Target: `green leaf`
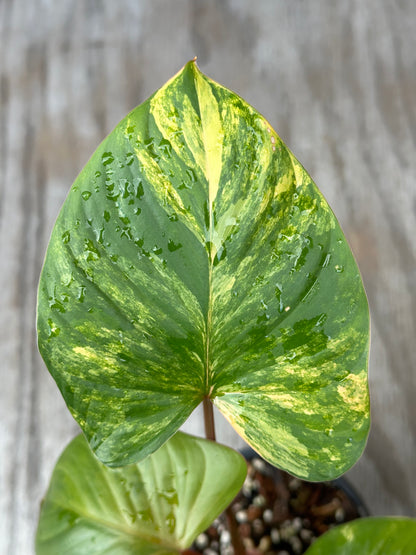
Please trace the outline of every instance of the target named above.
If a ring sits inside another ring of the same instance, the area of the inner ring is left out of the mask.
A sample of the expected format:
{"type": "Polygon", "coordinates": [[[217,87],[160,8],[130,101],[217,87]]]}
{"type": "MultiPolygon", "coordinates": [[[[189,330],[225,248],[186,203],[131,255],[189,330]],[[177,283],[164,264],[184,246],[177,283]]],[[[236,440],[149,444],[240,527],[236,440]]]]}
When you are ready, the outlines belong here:
{"type": "Polygon", "coordinates": [[[370,517],[372,518],[359,519],[336,527],[323,535],[307,550],[305,555],[414,555],[416,551],[416,520],[402,517],[370,517]]]}
{"type": "Polygon", "coordinates": [[[157,449],[178,429],[204,397],[208,395],[240,433],[268,461],[301,477],[319,481],[340,475],[355,462],[364,448],[369,426],[367,375],[369,322],[367,302],[357,266],[332,211],[304,169],[260,114],[235,94],[205,77],[191,61],[153,96],[130,113],[101,144],[75,182],[54,227],[39,286],[38,327],[40,350],[70,409],[100,460],[114,466],[137,461],[157,449]]]}
{"type": "Polygon", "coordinates": [[[81,555],[108,554],[127,555],[174,554],[190,546],[197,535],[209,526],[233,499],[242,485],[246,474],[245,460],[235,451],[215,443],[178,432],[159,450],[138,464],[126,466],[120,469],[112,469],[100,463],[92,453],[83,436],[76,437],[65,450],[55,467],[48,492],[42,506],[36,540],[36,555],[81,555]]]}

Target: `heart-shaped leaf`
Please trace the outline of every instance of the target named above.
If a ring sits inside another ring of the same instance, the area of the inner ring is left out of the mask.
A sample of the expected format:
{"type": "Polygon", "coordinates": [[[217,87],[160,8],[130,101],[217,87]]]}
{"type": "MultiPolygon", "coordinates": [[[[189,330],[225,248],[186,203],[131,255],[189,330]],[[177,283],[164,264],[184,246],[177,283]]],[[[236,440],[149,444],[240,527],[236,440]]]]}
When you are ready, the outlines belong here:
{"type": "Polygon", "coordinates": [[[334,528],[316,540],[312,546],[307,550],[306,555],[416,555],[416,520],[402,517],[371,517],[352,521],[334,528]]]}
{"type": "Polygon", "coordinates": [[[246,464],[242,456],[233,450],[215,443],[178,432],[163,447],[141,462],[118,469],[112,469],[100,463],[92,453],[83,436],[76,437],[65,450],[55,467],[48,492],[42,506],[36,540],[36,555],[100,555],[109,554],[126,555],[175,554],[189,547],[197,535],[209,526],[233,499],[242,485],[246,474],[246,464]]]}
{"type": "Polygon", "coordinates": [[[339,475],[354,463],[363,450],[369,427],[367,368],[369,324],[367,303],[358,269],[333,213],[307,173],[260,114],[235,94],[205,77],[192,61],[153,96],[130,113],[101,144],[75,182],[54,227],[40,281],[38,313],[39,347],[48,367],[97,456],[108,465],[120,465],[136,461],[157,449],[175,432],[205,396],[209,396],[251,446],[272,463],[302,477],[318,481],[339,475]]]}

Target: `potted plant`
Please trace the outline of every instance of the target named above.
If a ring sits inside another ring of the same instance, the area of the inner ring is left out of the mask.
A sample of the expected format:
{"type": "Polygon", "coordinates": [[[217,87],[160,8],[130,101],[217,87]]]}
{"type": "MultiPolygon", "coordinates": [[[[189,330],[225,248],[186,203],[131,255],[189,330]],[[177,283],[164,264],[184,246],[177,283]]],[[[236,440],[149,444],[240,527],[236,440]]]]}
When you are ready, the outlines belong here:
{"type": "MultiPolygon", "coordinates": [[[[100,145],[74,183],[55,224],[41,275],[38,297],[38,334],[40,351],[84,437],[75,438],[59,460],[41,514],[37,537],[37,553],[176,553],[188,548],[197,534],[231,502],[244,480],[246,466],[238,454],[214,442],[213,403],[262,458],[298,477],[314,481],[331,479],[344,473],[362,454],[369,428],[369,404],[367,380],[369,321],[367,302],[357,266],[334,215],[305,170],[272,129],[269,123],[240,97],[201,74],[194,59],[158,91],[129,114],[100,145]],[[201,402],[204,407],[207,440],[192,438],[176,431],[201,402]]],[[[236,553],[245,551],[230,514],[230,525],[236,553]]]]}

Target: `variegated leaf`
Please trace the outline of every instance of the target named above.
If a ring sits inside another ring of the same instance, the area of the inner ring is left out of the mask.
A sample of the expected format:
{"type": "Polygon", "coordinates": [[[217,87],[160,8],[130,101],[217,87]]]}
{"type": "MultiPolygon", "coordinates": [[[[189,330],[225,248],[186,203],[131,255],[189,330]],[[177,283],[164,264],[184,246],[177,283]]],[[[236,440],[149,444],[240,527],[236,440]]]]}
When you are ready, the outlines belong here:
{"type": "Polygon", "coordinates": [[[192,61],[142,105],[133,110],[103,142],[76,180],[55,224],[39,286],[38,326],[40,350],[67,403],[99,458],[107,464],[122,465],[146,456],[168,440],[205,396],[209,396],[246,440],[268,461],[301,477],[317,480],[338,476],[355,462],[364,448],[369,426],[367,371],[369,323],[367,302],[358,269],[335,217],[311,179],[264,118],[238,96],[204,76],[192,61]]]}
{"type": "Polygon", "coordinates": [[[304,555],[416,555],[416,520],[402,517],[372,517],[368,518],[355,520],[334,528],[317,539],[304,555]]]}
{"type": "Polygon", "coordinates": [[[230,449],[212,442],[178,432],[159,450],[141,462],[118,469],[111,469],[99,462],[93,454],[83,436],[76,437],[66,449],[55,467],[48,492],[42,506],[36,540],[36,555],[131,555],[139,553],[143,555],[174,555],[189,547],[197,535],[205,529],[225,508],[232,500],[242,485],[246,474],[246,464],[242,456],[230,449]]]}

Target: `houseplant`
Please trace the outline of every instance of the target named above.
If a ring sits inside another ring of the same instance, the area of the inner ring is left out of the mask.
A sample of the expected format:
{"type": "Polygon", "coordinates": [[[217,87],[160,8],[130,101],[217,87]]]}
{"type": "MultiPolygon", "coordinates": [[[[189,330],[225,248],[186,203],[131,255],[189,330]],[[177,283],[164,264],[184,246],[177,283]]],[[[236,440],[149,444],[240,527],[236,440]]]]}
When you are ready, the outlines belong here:
{"type": "MultiPolygon", "coordinates": [[[[246,441],[266,460],[298,477],[320,481],[341,475],[360,457],[370,426],[367,375],[368,345],[368,308],[358,269],[335,217],[309,176],[261,115],[233,93],[203,76],[193,60],[149,99],[130,113],[98,148],[73,185],[52,232],[39,286],[38,307],[39,349],[66,402],[96,457],[109,467],[143,464],[163,447],[200,403],[204,405],[207,438],[214,439],[212,404],[217,406],[246,441]]],[[[38,537],[38,553],[48,552],[41,533],[38,537]]],[[[57,541],[65,542],[65,530],[60,530],[57,541]]],[[[169,544],[171,549],[183,549],[184,544],[169,544]]],[[[71,449],[85,449],[78,440],[71,449]]],[[[209,457],[214,469],[218,454],[209,457]]],[[[118,553],[131,553],[118,545],[118,553]]],[[[235,490],[226,492],[230,501],[235,490]]]]}

